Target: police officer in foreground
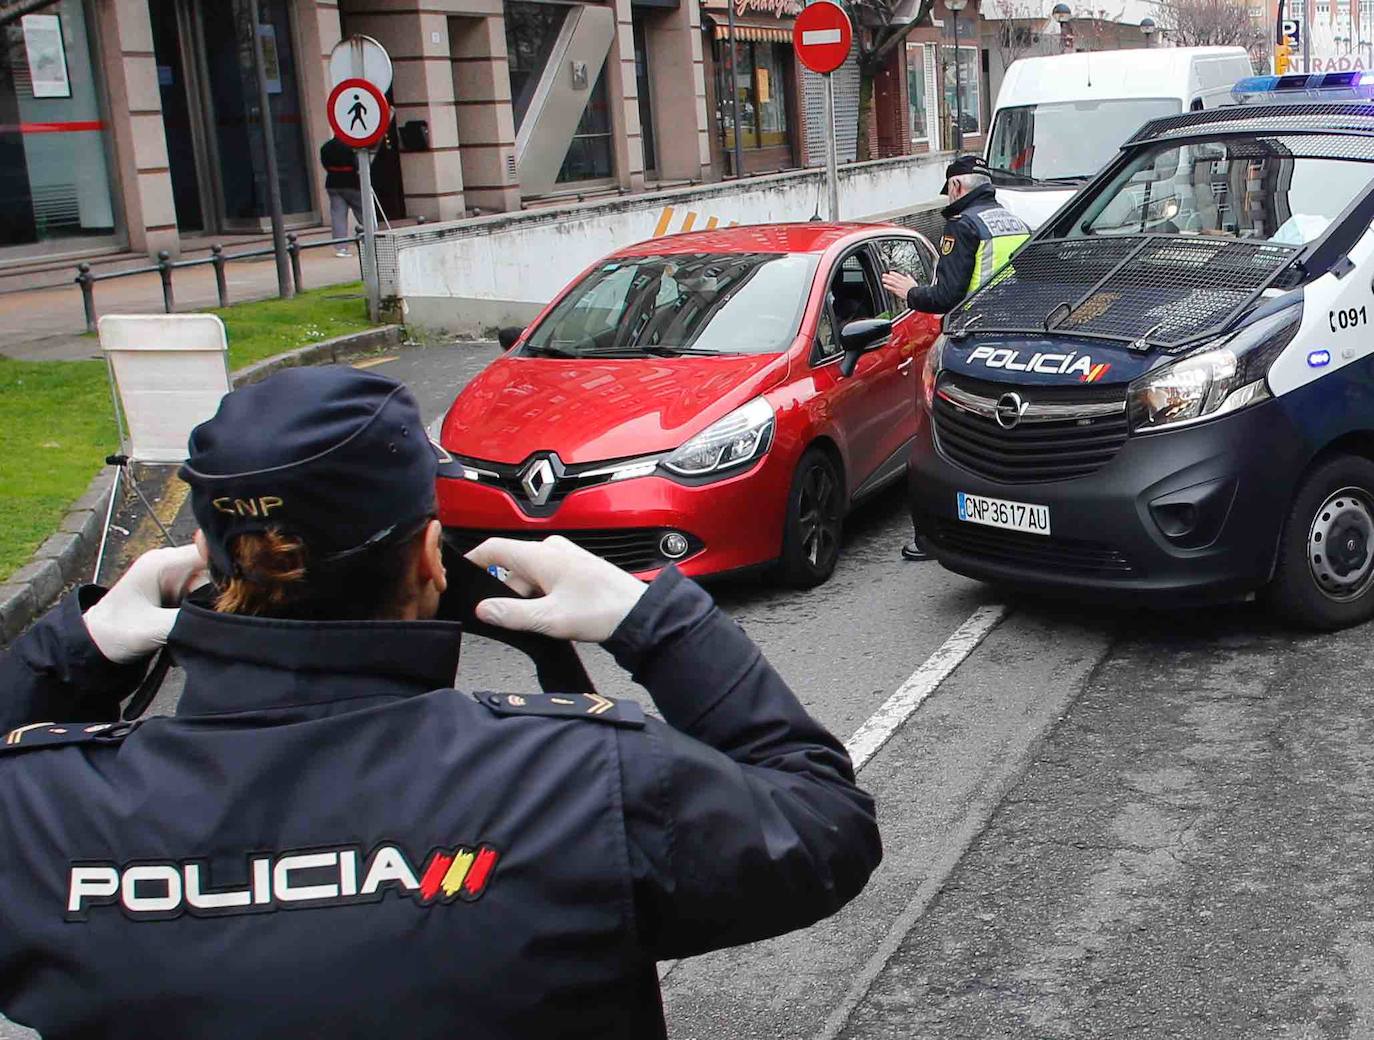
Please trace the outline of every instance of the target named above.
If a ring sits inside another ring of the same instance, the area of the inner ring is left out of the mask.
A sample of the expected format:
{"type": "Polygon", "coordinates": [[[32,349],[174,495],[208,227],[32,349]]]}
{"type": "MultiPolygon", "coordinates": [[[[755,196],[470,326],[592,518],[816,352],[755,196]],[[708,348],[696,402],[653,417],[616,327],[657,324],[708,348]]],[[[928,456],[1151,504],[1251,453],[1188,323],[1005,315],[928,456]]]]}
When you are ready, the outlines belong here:
{"type": "Polygon", "coordinates": [[[145,554],[113,589],[81,588],[18,640],[0,667],[0,829],[0,1011],[47,1037],[552,1037],[641,1038],[665,1035],[654,962],[777,935],[826,917],[859,892],[882,855],[872,799],[857,786],[843,745],[812,719],[743,631],[672,567],[648,586],[558,537],[536,544],[492,539],[470,554],[477,565],[505,567],[518,598],[487,599],[476,607],[483,623],[602,644],[651,695],[664,721],[595,693],[470,695],[453,690],[461,629],[445,620],[458,556],[446,560],[434,511],[436,459],[410,392],[385,377],[346,368],[292,369],[224,397],[216,417],[195,429],[183,473],[201,531],[195,546],[145,554]],[[140,683],[148,656],[164,643],[187,677],[175,716],[122,724],[118,705],[140,683]],[[212,583],[180,602],[207,570],[212,583]]]}
{"type": "MultiPolygon", "coordinates": [[[[961,155],[946,167],[943,193],[951,201],[941,212],[946,221],[939,247],[940,254],[933,285],[921,288],[910,275],[890,270],[882,275],[882,283],[889,292],[906,299],[908,306],[915,311],[945,315],[967,296],[982,287],[1030,236],[1030,226],[998,203],[986,161],[979,155],[961,155]]],[[[930,555],[922,548],[918,532],[911,543],[902,548],[903,559],[926,560],[930,555]]]]}

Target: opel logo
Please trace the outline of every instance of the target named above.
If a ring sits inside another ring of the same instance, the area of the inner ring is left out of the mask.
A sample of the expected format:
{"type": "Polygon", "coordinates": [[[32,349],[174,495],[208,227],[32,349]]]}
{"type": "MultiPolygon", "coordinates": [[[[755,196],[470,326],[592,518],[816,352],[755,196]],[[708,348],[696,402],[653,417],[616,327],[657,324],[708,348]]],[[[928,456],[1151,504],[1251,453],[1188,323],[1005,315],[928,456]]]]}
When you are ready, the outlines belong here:
{"type": "Polygon", "coordinates": [[[520,476],[520,484],[529,502],[537,507],[547,503],[554,490],[563,467],[555,454],[533,458],[520,476]]]}
{"type": "Polygon", "coordinates": [[[1000,397],[995,406],[995,418],[998,424],[1005,429],[1013,429],[1020,423],[1030,403],[1023,401],[1017,393],[1009,392],[1000,397]]]}

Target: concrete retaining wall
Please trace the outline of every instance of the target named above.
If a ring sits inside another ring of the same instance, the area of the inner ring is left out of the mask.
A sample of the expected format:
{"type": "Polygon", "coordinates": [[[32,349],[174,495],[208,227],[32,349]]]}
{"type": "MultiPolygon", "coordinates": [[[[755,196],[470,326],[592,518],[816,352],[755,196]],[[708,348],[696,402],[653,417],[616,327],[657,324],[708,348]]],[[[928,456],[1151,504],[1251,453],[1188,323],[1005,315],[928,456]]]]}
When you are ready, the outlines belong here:
{"type": "MultiPolygon", "coordinates": [[[[570,207],[404,229],[387,234],[378,249],[383,295],[393,297],[406,326],[474,337],[506,324],[524,324],[563,286],[596,259],[627,244],[653,237],[671,208],[664,233],[681,231],[690,213],[694,230],[704,228],[712,218],[720,225],[809,220],[824,204],[824,171],[801,170],[735,182],[585,203],[570,207]]],[[[844,219],[862,219],[904,211],[938,199],[948,154],[896,158],[846,166],[839,173],[840,209],[844,219]]]]}

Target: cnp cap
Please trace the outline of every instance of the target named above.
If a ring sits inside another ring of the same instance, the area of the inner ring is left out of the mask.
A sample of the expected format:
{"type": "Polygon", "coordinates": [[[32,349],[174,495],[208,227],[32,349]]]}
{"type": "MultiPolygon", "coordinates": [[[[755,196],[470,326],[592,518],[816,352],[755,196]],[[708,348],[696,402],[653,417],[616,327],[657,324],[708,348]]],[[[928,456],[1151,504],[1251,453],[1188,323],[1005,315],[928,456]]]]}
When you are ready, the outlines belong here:
{"type": "Polygon", "coordinates": [[[974,154],[967,154],[956,157],[947,167],[945,171],[945,184],[941,190],[941,194],[948,194],[948,181],[954,177],[969,174],[981,174],[986,176],[990,175],[990,171],[985,160],[981,156],[974,154]]]}
{"type": "Polygon", "coordinates": [[[289,369],[223,397],[216,415],[193,430],[180,476],[190,485],[193,512],[208,544],[212,564],[222,576],[236,573],[230,549],[237,536],[272,528],[302,538],[315,561],[328,562],[411,533],[433,514],[438,458],[424,428],[416,402],[404,385],[380,375],[341,366],[289,369]]]}

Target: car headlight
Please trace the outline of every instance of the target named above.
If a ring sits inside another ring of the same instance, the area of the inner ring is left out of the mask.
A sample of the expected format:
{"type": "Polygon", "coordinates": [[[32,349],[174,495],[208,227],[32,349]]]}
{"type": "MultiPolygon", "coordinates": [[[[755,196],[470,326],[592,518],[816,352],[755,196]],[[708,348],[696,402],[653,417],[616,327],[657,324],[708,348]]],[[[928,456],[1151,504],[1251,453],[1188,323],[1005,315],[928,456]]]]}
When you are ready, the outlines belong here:
{"type": "Polygon", "coordinates": [[[1143,432],[1166,427],[1171,428],[1223,415],[1266,400],[1271,396],[1265,379],[1270,365],[1295,334],[1301,322],[1302,307],[1298,304],[1256,321],[1224,339],[1213,341],[1178,361],[1143,375],[1130,384],[1127,394],[1128,421],[1131,432],[1143,432]]]}
{"type": "Polygon", "coordinates": [[[772,408],[763,398],[757,398],[726,415],[670,453],[661,460],[661,465],[669,471],[684,476],[697,477],[734,468],[751,462],[766,452],[770,446],[775,426],[775,416],[772,408]]]}
{"type": "Polygon", "coordinates": [[[925,357],[922,372],[922,394],[925,405],[928,410],[932,408],[937,379],[942,367],[943,353],[947,340],[942,334],[928,350],[925,357]]]}

